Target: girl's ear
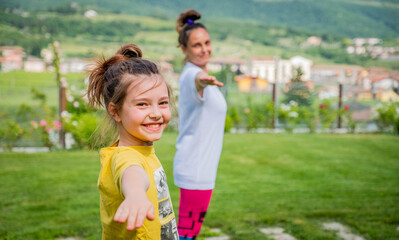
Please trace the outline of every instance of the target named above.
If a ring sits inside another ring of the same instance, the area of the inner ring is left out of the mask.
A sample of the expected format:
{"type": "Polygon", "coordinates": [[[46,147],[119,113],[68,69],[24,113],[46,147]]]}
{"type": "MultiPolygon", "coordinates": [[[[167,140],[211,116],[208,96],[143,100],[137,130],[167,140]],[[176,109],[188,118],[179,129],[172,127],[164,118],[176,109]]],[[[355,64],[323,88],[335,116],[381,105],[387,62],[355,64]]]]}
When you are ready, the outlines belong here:
{"type": "Polygon", "coordinates": [[[108,107],[108,111],[112,117],[116,122],[120,122],[121,120],[115,104],[111,102],[112,103],[109,103],[108,107]]]}

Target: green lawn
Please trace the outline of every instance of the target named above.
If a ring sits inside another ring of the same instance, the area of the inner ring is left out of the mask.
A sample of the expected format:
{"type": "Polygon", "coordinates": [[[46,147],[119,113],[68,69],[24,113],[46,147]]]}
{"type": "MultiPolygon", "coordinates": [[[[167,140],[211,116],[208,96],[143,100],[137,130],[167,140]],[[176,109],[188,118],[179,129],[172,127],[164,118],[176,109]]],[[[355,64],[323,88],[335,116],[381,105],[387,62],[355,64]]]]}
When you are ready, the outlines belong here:
{"type": "MultiPolygon", "coordinates": [[[[352,232],[368,239],[399,239],[399,233],[396,229],[399,225],[399,140],[398,136],[382,135],[338,135],[242,134],[226,134],[216,185],[208,214],[204,223],[207,228],[219,228],[232,239],[267,239],[258,229],[264,227],[283,227],[289,233],[299,239],[337,239],[334,233],[322,230],[321,223],[335,221],[350,227],[352,232]]],[[[96,186],[99,167],[98,152],[77,151],[33,154],[9,153],[0,153],[0,239],[55,239],[61,237],[74,236],[83,239],[100,239],[101,226],[99,220],[99,196],[96,186]]],[[[175,150],[174,146],[176,133],[165,133],[163,139],[156,144],[156,151],[167,172],[171,195],[176,212],[178,205],[178,189],[173,185],[172,168],[172,161],[175,150]]]]}

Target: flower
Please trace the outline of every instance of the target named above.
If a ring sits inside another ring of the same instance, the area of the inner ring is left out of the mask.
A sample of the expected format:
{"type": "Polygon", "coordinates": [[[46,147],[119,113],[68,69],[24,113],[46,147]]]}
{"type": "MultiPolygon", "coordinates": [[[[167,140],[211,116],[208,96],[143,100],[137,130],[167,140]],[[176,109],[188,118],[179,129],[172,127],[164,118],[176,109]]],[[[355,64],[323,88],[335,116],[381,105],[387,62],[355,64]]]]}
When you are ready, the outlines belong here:
{"type": "Polygon", "coordinates": [[[70,118],[72,115],[67,111],[62,111],[61,113],[61,117],[64,118],[70,118]]]}
{"type": "Polygon", "coordinates": [[[53,122],[55,129],[56,130],[61,130],[62,124],[60,121],[55,121],[53,122]]]}
{"type": "Polygon", "coordinates": [[[73,102],[74,101],[74,97],[71,95],[67,95],[67,101],[69,102],[73,102]]]}
{"type": "Polygon", "coordinates": [[[62,78],[61,78],[60,82],[62,87],[65,87],[66,89],[67,85],[67,81],[65,77],[64,77],[62,78]]]}
{"type": "Polygon", "coordinates": [[[74,107],[77,108],[79,107],[79,102],[75,101],[73,104],[74,107]]]}
{"type": "Polygon", "coordinates": [[[246,114],[250,113],[250,109],[249,108],[245,108],[244,110],[244,114],[245,112],[246,114]]]}
{"type": "Polygon", "coordinates": [[[40,122],[40,126],[44,126],[43,127],[47,126],[47,124],[45,120],[41,120],[40,122]]]}
{"type": "Polygon", "coordinates": [[[298,113],[294,111],[290,112],[289,112],[288,116],[290,117],[297,118],[298,117],[298,113]]]}
{"type": "Polygon", "coordinates": [[[291,108],[290,105],[281,104],[281,109],[284,111],[290,111],[291,108]]]}
{"type": "Polygon", "coordinates": [[[345,105],[344,108],[345,111],[349,111],[350,107],[349,109],[349,106],[345,105]]]}
{"type": "Polygon", "coordinates": [[[326,106],[323,104],[319,104],[319,108],[322,109],[326,109],[326,106]]]}
{"type": "Polygon", "coordinates": [[[31,121],[30,123],[32,127],[36,129],[38,127],[38,123],[35,121],[31,121]]]}

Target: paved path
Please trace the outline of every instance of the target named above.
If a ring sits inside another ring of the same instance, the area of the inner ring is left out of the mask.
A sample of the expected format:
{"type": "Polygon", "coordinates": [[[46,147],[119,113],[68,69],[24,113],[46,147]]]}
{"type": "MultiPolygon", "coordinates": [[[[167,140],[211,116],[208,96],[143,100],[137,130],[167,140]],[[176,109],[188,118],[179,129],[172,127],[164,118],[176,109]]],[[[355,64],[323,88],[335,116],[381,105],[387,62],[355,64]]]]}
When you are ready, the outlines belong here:
{"type": "Polygon", "coordinates": [[[342,225],[342,224],[335,222],[331,222],[327,223],[323,223],[323,228],[327,230],[334,231],[335,231],[337,235],[341,238],[345,240],[364,240],[366,239],[362,237],[351,233],[350,229],[347,227],[342,225]]]}
{"type": "MultiPolygon", "coordinates": [[[[350,228],[341,224],[337,222],[327,222],[322,224],[322,228],[328,231],[334,231],[339,238],[345,240],[367,240],[363,237],[352,233],[351,232],[350,228]]],[[[278,227],[272,227],[268,228],[260,228],[259,231],[266,235],[269,238],[276,240],[296,240],[296,238],[287,233],[285,233],[285,229],[278,227]]],[[[229,240],[230,237],[222,233],[220,229],[210,229],[211,232],[219,233],[221,235],[219,236],[208,237],[204,240],[229,240]]],[[[67,238],[59,238],[56,240],[84,240],[79,237],[69,237],[67,238]]],[[[399,231],[399,225],[396,229],[396,231],[399,231]]]]}
{"type": "Polygon", "coordinates": [[[282,228],[276,227],[272,228],[274,227],[270,228],[263,228],[259,229],[262,233],[266,234],[269,238],[271,238],[275,240],[296,240],[296,238],[286,233],[284,233],[284,229],[282,228]]]}
{"type": "MultiPolygon", "coordinates": [[[[352,233],[351,232],[350,228],[336,222],[328,222],[322,224],[322,228],[328,231],[334,231],[339,238],[345,240],[367,240],[361,236],[356,235],[352,233]]],[[[284,233],[285,229],[278,227],[272,227],[270,228],[263,228],[259,229],[262,233],[266,234],[269,238],[276,240],[296,240],[296,238],[286,233],[284,233]]],[[[399,232],[399,227],[397,229],[399,232]]]]}

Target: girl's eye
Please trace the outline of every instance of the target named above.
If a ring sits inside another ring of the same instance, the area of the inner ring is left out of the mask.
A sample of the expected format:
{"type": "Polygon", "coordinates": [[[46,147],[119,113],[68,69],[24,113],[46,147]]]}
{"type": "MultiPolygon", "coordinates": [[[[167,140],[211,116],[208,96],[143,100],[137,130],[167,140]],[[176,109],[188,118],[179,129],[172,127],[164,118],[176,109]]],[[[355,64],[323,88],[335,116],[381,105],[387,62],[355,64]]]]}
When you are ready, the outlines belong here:
{"type": "Polygon", "coordinates": [[[160,105],[168,105],[170,103],[167,101],[162,101],[164,102],[160,102],[160,105]]]}
{"type": "Polygon", "coordinates": [[[146,106],[148,104],[144,103],[137,103],[137,106],[146,106]]]}

